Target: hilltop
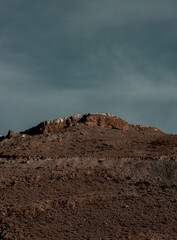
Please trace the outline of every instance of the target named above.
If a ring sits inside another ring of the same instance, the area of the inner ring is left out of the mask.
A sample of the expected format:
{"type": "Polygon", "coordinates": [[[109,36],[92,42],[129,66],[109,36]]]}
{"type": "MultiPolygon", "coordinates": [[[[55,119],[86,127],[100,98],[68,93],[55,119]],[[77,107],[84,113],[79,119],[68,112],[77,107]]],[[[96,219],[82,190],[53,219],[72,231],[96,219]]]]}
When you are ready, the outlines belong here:
{"type": "Polygon", "coordinates": [[[21,132],[15,133],[11,130],[7,135],[0,138],[0,170],[1,174],[0,181],[0,239],[8,240],[15,239],[21,240],[76,239],[95,239],[114,240],[121,239],[144,240],[165,239],[176,240],[177,228],[177,135],[166,134],[154,127],[131,124],[116,116],[106,113],[90,113],[41,122],[36,126],[21,132]]]}
{"type": "Polygon", "coordinates": [[[176,138],[175,136],[165,134],[156,128],[142,125],[136,125],[128,124],[125,120],[113,115],[105,113],[96,113],[94,114],[87,114],[61,118],[50,121],[45,121],[25,131],[17,133],[10,131],[6,137],[4,137],[1,145],[1,156],[6,155],[12,158],[27,157],[57,158],[60,157],[106,157],[143,157],[147,156],[151,157],[168,156],[173,156],[175,153],[174,149],[176,138]],[[166,149],[166,145],[168,145],[168,150],[166,149]]]}

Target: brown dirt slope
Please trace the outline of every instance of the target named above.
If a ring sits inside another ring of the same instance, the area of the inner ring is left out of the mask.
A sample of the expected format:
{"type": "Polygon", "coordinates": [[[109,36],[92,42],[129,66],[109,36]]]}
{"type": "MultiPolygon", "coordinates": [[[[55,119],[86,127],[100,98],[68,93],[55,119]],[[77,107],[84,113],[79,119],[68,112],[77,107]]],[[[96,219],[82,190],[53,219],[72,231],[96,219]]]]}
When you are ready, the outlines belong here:
{"type": "Polygon", "coordinates": [[[46,121],[28,130],[18,133],[9,132],[8,137],[0,137],[0,239],[6,240],[19,239],[50,240],[61,239],[90,239],[114,240],[118,239],[147,240],[177,240],[177,136],[163,133],[156,128],[139,125],[132,125],[121,119],[110,114],[97,114],[78,115],[67,118],[62,118],[52,121],[46,121]]]}

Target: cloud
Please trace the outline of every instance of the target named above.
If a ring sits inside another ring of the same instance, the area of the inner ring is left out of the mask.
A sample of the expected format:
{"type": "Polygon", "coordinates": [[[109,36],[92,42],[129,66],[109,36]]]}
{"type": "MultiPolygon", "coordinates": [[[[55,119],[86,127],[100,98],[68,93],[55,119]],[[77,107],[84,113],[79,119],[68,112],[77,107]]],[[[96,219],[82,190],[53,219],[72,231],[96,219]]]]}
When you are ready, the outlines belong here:
{"type": "Polygon", "coordinates": [[[177,17],[176,12],[177,2],[172,0],[168,3],[164,0],[159,1],[125,0],[114,0],[74,1],[68,0],[56,1],[37,0],[26,2],[22,0],[10,1],[0,1],[0,29],[1,33],[0,42],[0,108],[2,112],[0,131],[5,133],[10,127],[17,131],[31,126],[39,121],[85,112],[110,112],[120,116],[130,122],[150,124],[155,125],[167,131],[177,131],[176,124],[177,117],[173,110],[177,100],[176,93],[177,84],[176,79],[177,74],[176,65],[176,44],[177,38],[176,25],[177,17]],[[168,122],[167,116],[171,116],[168,122]]]}

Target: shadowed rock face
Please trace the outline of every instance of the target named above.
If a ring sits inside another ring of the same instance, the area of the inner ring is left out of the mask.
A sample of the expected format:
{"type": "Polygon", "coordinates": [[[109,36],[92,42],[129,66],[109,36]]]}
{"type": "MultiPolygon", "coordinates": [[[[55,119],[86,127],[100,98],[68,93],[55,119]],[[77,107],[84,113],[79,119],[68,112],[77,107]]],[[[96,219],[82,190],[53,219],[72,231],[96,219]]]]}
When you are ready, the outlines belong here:
{"type": "Polygon", "coordinates": [[[62,128],[64,128],[76,125],[83,124],[89,127],[94,127],[99,126],[99,127],[116,129],[121,130],[128,130],[129,128],[129,124],[124,120],[116,116],[106,113],[96,113],[92,114],[88,114],[71,116],[71,117],[60,118],[52,121],[45,121],[34,127],[23,132],[32,135],[55,132],[62,128]]]}
{"type": "Polygon", "coordinates": [[[7,135],[7,139],[8,137],[9,139],[13,137],[14,135],[15,137],[15,133],[11,130],[9,130],[7,135]]]}

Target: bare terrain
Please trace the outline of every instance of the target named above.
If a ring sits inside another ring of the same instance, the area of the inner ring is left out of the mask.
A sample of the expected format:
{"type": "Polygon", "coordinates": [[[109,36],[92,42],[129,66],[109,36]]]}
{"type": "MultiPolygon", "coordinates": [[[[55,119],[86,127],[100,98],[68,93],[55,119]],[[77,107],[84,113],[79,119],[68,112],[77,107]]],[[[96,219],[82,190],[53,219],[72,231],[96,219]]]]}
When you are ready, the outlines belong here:
{"type": "Polygon", "coordinates": [[[34,127],[23,132],[16,133],[9,131],[8,135],[0,138],[0,239],[7,240],[57,240],[71,239],[102,240],[130,239],[135,240],[177,240],[177,135],[163,133],[159,129],[140,125],[133,125],[115,116],[108,114],[88,114],[86,115],[78,115],[67,118],[62,118],[52,121],[45,121],[34,127]]]}

